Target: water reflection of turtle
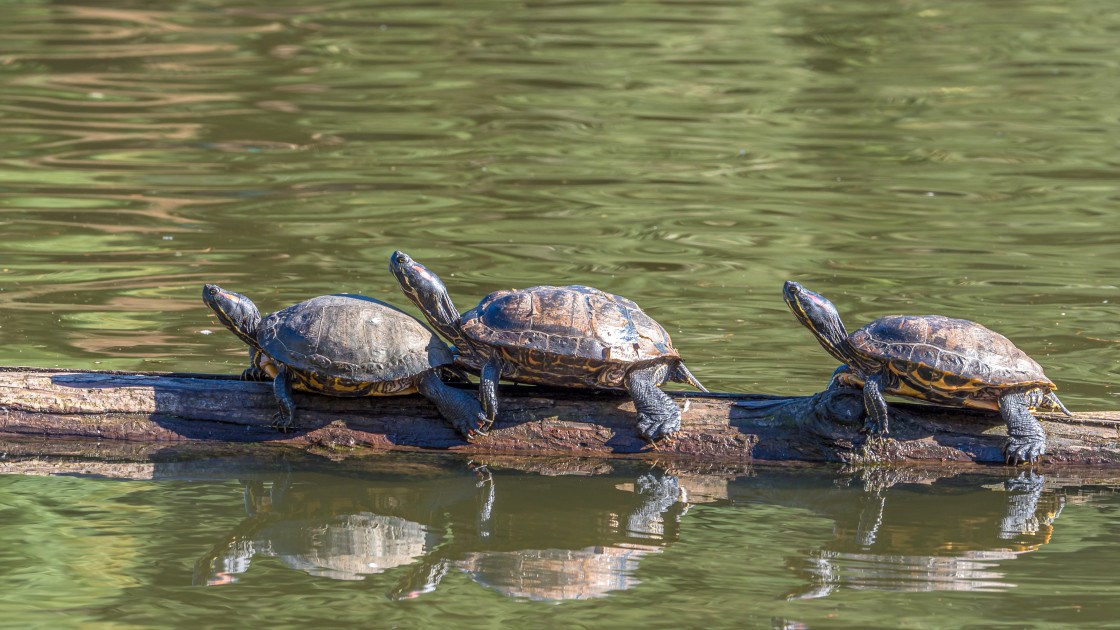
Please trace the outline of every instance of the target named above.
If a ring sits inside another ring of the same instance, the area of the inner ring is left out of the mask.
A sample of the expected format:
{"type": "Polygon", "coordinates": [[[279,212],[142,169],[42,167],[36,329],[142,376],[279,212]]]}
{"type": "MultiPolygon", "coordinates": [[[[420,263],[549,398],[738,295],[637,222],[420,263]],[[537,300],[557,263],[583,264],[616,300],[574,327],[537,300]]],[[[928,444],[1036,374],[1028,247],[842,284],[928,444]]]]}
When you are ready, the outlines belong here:
{"type": "Polygon", "coordinates": [[[584,286],[540,286],[522,290],[496,291],[483,299],[477,307],[460,316],[440,278],[399,250],[392,255],[389,266],[406,296],[423,311],[430,324],[455,344],[458,362],[481,375],[480,398],[488,420],[493,421],[497,410],[497,384],[499,379],[547,385],[594,388],[625,388],[633,398],[638,414],[638,432],[648,440],[656,440],[680,429],[680,408],[658,388],[666,381],[685,383],[707,392],[685,366],[666,331],[629,299],[584,286]]]}
{"type": "Polygon", "coordinates": [[[860,473],[846,489],[841,478],[824,479],[816,490],[803,479],[795,488],[736,486],[731,495],[738,501],[760,501],[807,507],[834,520],[834,539],[802,556],[785,560],[805,584],[786,596],[792,599],[825,597],[841,588],[911,591],[957,590],[966,591],[1000,591],[1011,587],[998,565],[1047,544],[1066,500],[1062,493],[1045,489],[1043,476],[1027,473],[1006,480],[984,475],[963,475],[941,479],[933,472],[912,475],[906,471],[871,469],[860,473]],[[940,516],[930,520],[931,512],[940,516]]]}
{"type": "Polygon", "coordinates": [[[638,502],[630,507],[616,527],[626,534],[627,540],[607,545],[597,545],[578,548],[534,548],[511,550],[470,551],[459,555],[452,563],[453,568],[468,575],[472,580],[507,596],[526,599],[554,601],[603,597],[615,591],[625,590],[640,584],[634,573],[644,556],[661,552],[664,545],[676,539],[680,516],[684,510],[683,495],[677,477],[650,472],[640,475],[632,484],[614,485],[617,490],[631,491],[638,502]]]}
{"type": "Polygon", "coordinates": [[[289,481],[275,482],[270,493],[262,480],[245,483],[248,517],[196,563],[196,584],[228,584],[247,571],[254,556],[278,557],[288,566],[313,575],[336,579],[364,579],[383,572],[394,584],[386,588],[393,598],[413,598],[435,589],[448,573],[461,573],[470,579],[507,596],[546,600],[596,598],[637,584],[634,572],[640,559],[676,539],[679,515],[685,510],[676,477],[649,471],[633,477],[552,477],[536,475],[494,474],[484,467],[472,466],[472,472],[416,481],[326,480],[293,473],[289,481]]]}
{"type": "Polygon", "coordinates": [[[845,364],[835,371],[830,387],[844,386],[862,389],[869,430],[884,435],[888,430],[888,409],[883,394],[902,395],[938,403],[999,410],[1007,424],[1008,436],[1003,452],[1009,463],[1032,462],[1045,452],[1045,436],[1042,425],[1029,411],[1037,407],[1049,407],[1072,416],[1052,391],[1057,388],[1045,375],[1038,364],[1004,337],[974,322],[938,316],[891,316],[880,318],[849,335],[830,301],[794,282],[786,282],[783,291],[784,299],[799,321],[814,333],[825,350],[845,364]]]}
{"type": "Polygon", "coordinates": [[[304,571],[311,575],[341,580],[357,580],[400,566],[412,564],[429,552],[438,543],[439,535],[424,525],[398,517],[363,512],[354,514],[338,515],[332,518],[273,522],[259,529],[254,536],[241,539],[212,565],[212,573],[205,582],[211,585],[235,581],[235,576],[248,570],[251,559],[257,555],[277,557],[291,568],[304,571]]]}
{"type": "Polygon", "coordinates": [[[438,480],[424,479],[405,484],[391,477],[371,482],[303,473],[285,473],[270,484],[260,479],[243,482],[246,517],[196,562],[194,580],[196,584],[222,584],[236,581],[238,575],[246,572],[255,556],[277,557],[290,567],[315,575],[337,579],[356,580],[417,562],[436,547],[442,539],[441,517],[446,507],[462,501],[474,506],[478,490],[476,476],[457,474],[441,475],[438,480]]]}
{"type": "Polygon", "coordinates": [[[450,366],[454,358],[449,348],[422,323],[396,308],[372,298],[350,295],[318,296],[262,318],[256,306],[244,296],[207,283],[202,298],[225,326],[250,346],[251,366],[243,373],[246,378],[272,379],[279,410],[274,424],[282,430],[296,423],[297,413],[292,396],[292,389],[338,396],[402,395],[418,391],[436,405],[440,414],[468,439],[486,425],[476,398],[446,385],[440,379],[441,370],[450,366]]]}
{"type": "Polygon", "coordinates": [[[501,552],[469,552],[453,562],[454,569],[466,573],[471,580],[508,597],[544,601],[581,600],[607,596],[612,592],[626,590],[637,585],[640,581],[634,575],[640,561],[647,555],[661,552],[660,546],[632,544],[578,549],[535,549],[501,552]]]}

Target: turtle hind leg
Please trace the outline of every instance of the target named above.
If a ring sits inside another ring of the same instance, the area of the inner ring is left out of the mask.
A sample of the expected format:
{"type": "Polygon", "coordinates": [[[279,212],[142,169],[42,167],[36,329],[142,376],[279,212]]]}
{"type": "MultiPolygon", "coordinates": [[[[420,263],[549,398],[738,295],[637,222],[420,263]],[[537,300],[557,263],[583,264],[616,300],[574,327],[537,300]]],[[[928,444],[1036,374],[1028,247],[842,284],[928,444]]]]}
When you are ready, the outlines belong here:
{"type": "Polygon", "coordinates": [[[624,384],[634,401],[638,417],[637,429],[640,435],[650,443],[679,430],[681,426],[681,411],[674,401],[659,388],[668,374],[669,367],[662,363],[632,369],[625,375],[624,384]]]}
{"type": "Polygon", "coordinates": [[[293,398],[292,375],[285,365],[278,365],[278,370],[273,382],[274,393],[279,409],[275,416],[272,425],[281,431],[285,431],[293,425],[296,417],[296,410],[293,398]]]}
{"type": "Polygon", "coordinates": [[[1028,398],[1025,392],[1016,392],[1004,395],[998,401],[999,409],[1008,426],[1008,438],[1003,448],[1003,454],[1008,464],[1032,463],[1045,452],[1045,434],[1041,423],[1030,413],[1028,398]]]}
{"type": "Polygon", "coordinates": [[[443,418],[447,421],[469,441],[479,435],[485,435],[491,423],[487,420],[477,397],[471,393],[449,386],[441,380],[434,369],[422,375],[416,385],[419,392],[435,405],[443,418]]]}

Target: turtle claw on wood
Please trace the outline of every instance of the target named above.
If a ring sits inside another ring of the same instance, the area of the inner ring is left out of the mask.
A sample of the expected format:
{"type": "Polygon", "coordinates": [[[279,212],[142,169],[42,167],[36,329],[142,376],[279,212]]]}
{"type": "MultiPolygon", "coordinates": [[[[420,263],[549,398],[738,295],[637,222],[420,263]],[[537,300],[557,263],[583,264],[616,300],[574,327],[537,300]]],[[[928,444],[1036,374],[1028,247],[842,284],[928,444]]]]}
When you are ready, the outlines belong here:
{"type": "Polygon", "coordinates": [[[255,366],[244,369],[240,376],[240,380],[245,381],[269,381],[273,378],[264,370],[255,366]]]}
{"type": "Polygon", "coordinates": [[[286,433],[292,424],[292,420],[290,418],[286,418],[282,413],[278,411],[273,416],[270,426],[282,432],[286,433]]]}
{"type": "Polygon", "coordinates": [[[675,417],[656,419],[649,416],[643,413],[638,413],[638,419],[637,428],[639,435],[652,444],[680,430],[681,426],[679,415],[675,417]]]}
{"type": "Polygon", "coordinates": [[[1041,436],[1013,436],[1008,438],[1002,450],[1006,462],[1011,465],[1032,464],[1045,452],[1045,439],[1041,436]]]}
{"type": "Polygon", "coordinates": [[[942,404],[999,410],[1007,425],[1009,438],[1003,452],[1008,463],[1032,462],[1045,452],[1045,435],[1041,424],[1029,411],[1039,407],[1052,408],[1071,415],[1054,393],[1056,386],[1045,375],[1041,367],[1006,338],[974,322],[935,315],[917,316],[885,316],[848,335],[833,303],[793,281],[784,283],[783,298],[799,321],[813,332],[824,349],[845,364],[835,371],[829,386],[861,388],[870,432],[885,434],[888,428],[888,408],[883,394],[900,395],[942,404]]]}
{"type": "Polygon", "coordinates": [[[470,440],[487,436],[493,423],[486,418],[485,414],[480,413],[472,422],[467,423],[459,429],[470,440]]]}

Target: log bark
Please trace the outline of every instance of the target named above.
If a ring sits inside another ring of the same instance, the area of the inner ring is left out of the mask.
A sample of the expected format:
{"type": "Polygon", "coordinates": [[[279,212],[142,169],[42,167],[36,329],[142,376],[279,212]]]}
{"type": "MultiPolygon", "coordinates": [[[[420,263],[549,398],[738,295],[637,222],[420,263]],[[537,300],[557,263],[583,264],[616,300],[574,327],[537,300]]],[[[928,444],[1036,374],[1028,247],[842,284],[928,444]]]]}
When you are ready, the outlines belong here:
{"type": "MultiPolygon", "coordinates": [[[[937,463],[1002,462],[1000,449],[1007,432],[998,413],[891,401],[891,435],[871,440],[860,432],[862,403],[857,393],[839,389],[805,397],[668,392],[682,406],[682,430],[651,448],[636,434],[634,405],[624,393],[502,385],[500,415],[489,435],[468,443],[437,415],[435,408],[419,395],[387,397],[341,398],[296,393],[301,426],[284,434],[270,427],[276,408],[270,383],[248,382],[222,375],[0,368],[0,435],[130,441],[161,444],[251,442],[294,446],[315,451],[344,453],[354,449],[399,450],[435,450],[479,454],[656,457],[745,462],[755,459],[879,463],[924,462],[937,463]]],[[[1042,464],[1120,465],[1120,412],[1077,413],[1075,419],[1039,413],[1048,436],[1042,464]]]]}

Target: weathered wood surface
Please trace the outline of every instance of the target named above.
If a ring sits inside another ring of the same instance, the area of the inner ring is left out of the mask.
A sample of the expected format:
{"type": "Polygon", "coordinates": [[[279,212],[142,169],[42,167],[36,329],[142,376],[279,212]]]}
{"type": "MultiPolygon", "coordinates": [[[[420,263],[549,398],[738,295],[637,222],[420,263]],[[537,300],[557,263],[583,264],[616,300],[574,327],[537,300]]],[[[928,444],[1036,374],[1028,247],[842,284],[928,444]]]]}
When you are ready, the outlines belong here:
{"type": "MultiPolygon", "coordinates": [[[[420,396],[343,398],[296,394],[301,428],[281,434],[269,426],[276,408],[270,384],[214,375],[52,370],[33,368],[1,368],[0,373],[0,436],[47,436],[167,443],[259,442],[338,451],[364,447],[388,450],[435,449],[466,453],[489,454],[670,457],[733,461],[757,459],[860,462],[998,462],[1005,428],[999,416],[990,412],[891,402],[891,437],[871,441],[860,433],[860,397],[847,392],[832,392],[805,397],[670,392],[683,408],[682,430],[651,449],[634,432],[634,405],[624,394],[503,385],[500,417],[489,435],[468,444],[438,416],[433,406],[420,396]]],[[[1078,413],[1075,418],[1041,415],[1049,439],[1044,463],[1120,465],[1120,414],[1113,412],[1078,413]]]]}

